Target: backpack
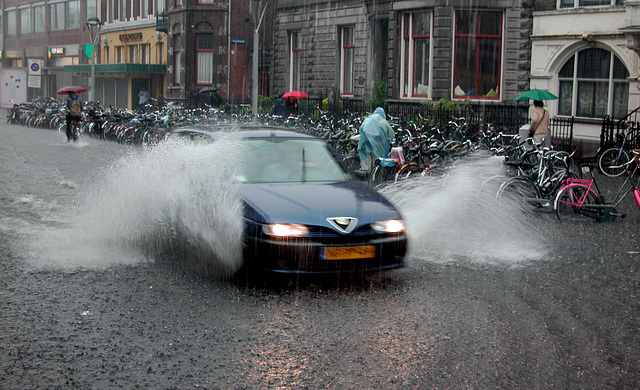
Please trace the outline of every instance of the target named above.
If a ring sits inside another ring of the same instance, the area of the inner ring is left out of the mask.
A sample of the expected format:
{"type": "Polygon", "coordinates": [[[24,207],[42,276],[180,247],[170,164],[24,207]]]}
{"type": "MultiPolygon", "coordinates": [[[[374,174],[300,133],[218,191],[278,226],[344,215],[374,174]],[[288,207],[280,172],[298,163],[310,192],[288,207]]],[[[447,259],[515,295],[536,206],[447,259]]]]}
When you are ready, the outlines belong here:
{"type": "Polygon", "coordinates": [[[81,115],[81,110],[82,112],[81,106],[78,100],[79,99],[72,99],[72,105],[71,103],[70,113],[72,116],[76,116],[76,117],[81,115]]]}

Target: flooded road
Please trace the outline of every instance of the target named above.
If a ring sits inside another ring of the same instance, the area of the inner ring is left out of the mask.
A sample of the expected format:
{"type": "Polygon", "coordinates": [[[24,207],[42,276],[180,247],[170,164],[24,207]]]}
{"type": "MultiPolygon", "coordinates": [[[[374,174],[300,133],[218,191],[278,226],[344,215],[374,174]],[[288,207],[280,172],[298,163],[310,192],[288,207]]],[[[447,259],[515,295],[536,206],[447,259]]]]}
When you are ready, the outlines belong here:
{"type": "Polygon", "coordinates": [[[233,167],[233,144],[218,148],[163,147],[147,150],[84,137],[78,144],[69,144],[58,132],[1,124],[0,133],[0,388],[95,389],[116,388],[207,389],[322,388],[352,389],[633,388],[640,386],[640,243],[637,239],[640,215],[632,202],[622,203],[628,218],[609,223],[560,224],[549,216],[497,212],[494,203],[474,190],[500,166],[485,158],[457,167],[445,181],[436,179],[383,190],[405,215],[412,242],[406,268],[356,281],[290,280],[265,284],[234,282],[224,277],[238,267],[238,204],[228,186],[228,167],[233,167]],[[194,259],[204,252],[216,260],[206,273],[191,271],[194,259]],[[197,244],[174,250],[184,239],[197,244]]]}

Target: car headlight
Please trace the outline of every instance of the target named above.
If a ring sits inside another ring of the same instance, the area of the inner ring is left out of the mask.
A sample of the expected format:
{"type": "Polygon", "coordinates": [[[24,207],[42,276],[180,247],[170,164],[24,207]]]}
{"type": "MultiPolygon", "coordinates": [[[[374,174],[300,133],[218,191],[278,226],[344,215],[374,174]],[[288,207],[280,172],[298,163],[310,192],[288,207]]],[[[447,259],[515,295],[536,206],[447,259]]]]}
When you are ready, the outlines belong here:
{"type": "Polygon", "coordinates": [[[379,232],[390,233],[400,233],[404,232],[405,228],[404,224],[402,220],[394,219],[389,220],[381,221],[372,223],[371,226],[373,229],[379,232]]]}
{"type": "Polygon", "coordinates": [[[268,235],[272,235],[280,237],[298,237],[306,235],[309,231],[307,227],[303,225],[297,224],[275,224],[263,225],[263,232],[268,235]]]}

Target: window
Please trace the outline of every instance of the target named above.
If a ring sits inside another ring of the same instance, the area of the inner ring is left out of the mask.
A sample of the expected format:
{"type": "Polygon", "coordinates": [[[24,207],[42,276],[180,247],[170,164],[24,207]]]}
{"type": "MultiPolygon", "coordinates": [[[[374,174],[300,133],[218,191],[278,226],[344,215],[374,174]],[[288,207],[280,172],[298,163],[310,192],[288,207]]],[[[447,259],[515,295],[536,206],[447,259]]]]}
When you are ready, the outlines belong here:
{"type": "Polygon", "coordinates": [[[157,45],[157,59],[156,63],[158,64],[162,64],[165,63],[164,56],[164,43],[162,42],[158,42],[157,45]]]}
{"type": "Polygon", "coordinates": [[[431,18],[429,13],[423,12],[412,12],[403,14],[402,25],[401,73],[402,97],[413,98],[411,97],[427,98],[429,94],[430,56],[431,18]]]}
{"type": "Polygon", "coordinates": [[[129,57],[128,59],[130,63],[139,63],[138,56],[137,58],[138,52],[137,48],[138,49],[137,45],[132,45],[127,48],[129,48],[128,53],[129,51],[129,57]]]}
{"type": "Polygon", "coordinates": [[[616,5],[616,0],[558,0],[558,7],[561,8],[587,7],[590,6],[601,6],[616,5]]]}
{"type": "Polygon", "coordinates": [[[150,5],[148,0],[137,0],[140,1],[140,15],[138,15],[142,18],[147,18],[150,13],[151,8],[152,4],[151,3],[150,5]]]}
{"type": "Polygon", "coordinates": [[[300,90],[300,80],[301,70],[300,66],[302,49],[300,47],[299,36],[299,32],[289,32],[289,85],[291,90],[300,90]]]}
{"type": "Polygon", "coordinates": [[[51,17],[51,30],[59,30],[79,28],[80,26],[80,4],[79,0],[68,1],[50,4],[51,17]]]}
{"type": "Polygon", "coordinates": [[[17,14],[16,10],[9,10],[11,11],[6,11],[5,18],[7,26],[7,35],[17,35],[17,14]]]}
{"type": "Polygon", "coordinates": [[[592,118],[602,118],[608,115],[618,119],[624,117],[627,113],[628,108],[629,84],[627,80],[629,73],[620,59],[607,50],[598,48],[589,48],[577,52],[568,59],[561,69],[558,76],[559,82],[559,104],[558,114],[592,118]]]}
{"type": "Polygon", "coordinates": [[[175,0],[175,6],[177,7],[181,7],[183,4],[183,0],[175,0]]]}
{"type": "Polygon", "coordinates": [[[341,50],[340,73],[340,89],[342,95],[353,95],[354,65],[354,53],[355,49],[354,40],[354,27],[343,27],[341,30],[341,50]]]}
{"type": "Polygon", "coordinates": [[[93,17],[98,17],[97,10],[96,0],[86,0],[87,19],[93,17]]]}
{"type": "Polygon", "coordinates": [[[74,0],[66,3],[65,12],[66,10],[66,29],[80,28],[80,0],[74,0]]]}
{"type": "Polygon", "coordinates": [[[500,96],[502,41],[502,13],[495,11],[456,11],[455,22],[454,63],[453,77],[454,93],[454,98],[465,98],[498,100],[500,96]]]}
{"type": "Polygon", "coordinates": [[[213,82],[213,35],[210,33],[196,33],[196,84],[206,84],[211,85],[213,82]]]}
{"type": "Polygon", "coordinates": [[[38,5],[34,6],[33,11],[34,9],[34,32],[45,32],[45,25],[46,27],[45,18],[45,7],[43,3],[42,5],[38,5]]]}
{"type": "Polygon", "coordinates": [[[173,81],[174,85],[181,85],[181,59],[182,51],[181,36],[178,32],[178,34],[174,34],[173,39],[173,77],[174,77],[173,81]]]}
{"type": "Polygon", "coordinates": [[[140,63],[143,64],[149,64],[150,62],[150,44],[141,44],[140,47],[140,63]]]}
{"type": "Polygon", "coordinates": [[[28,34],[32,32],[31,7],[19,9],[20,21],[20,34],[28,34]]]}
{"type": "Polygon", "coordinates": [[[124,46],[116,46],[115,50],[115,63],[124,63],[124,46]]]}
{"type": "Polygon", "coordinates": [[[197,3],[200,4],[213,4],[216,2],[213,0],[198,0],[197,3]]]}

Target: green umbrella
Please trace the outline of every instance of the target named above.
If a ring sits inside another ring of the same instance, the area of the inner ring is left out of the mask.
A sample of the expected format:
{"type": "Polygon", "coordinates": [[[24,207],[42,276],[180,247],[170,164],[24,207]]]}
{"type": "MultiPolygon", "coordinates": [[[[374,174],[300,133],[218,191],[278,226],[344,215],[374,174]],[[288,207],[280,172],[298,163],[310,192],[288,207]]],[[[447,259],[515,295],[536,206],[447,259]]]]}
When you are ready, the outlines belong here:
{"type": "Polygon", "coordinates": [[[545,90],[534,89],[525,92],[519,95],[515,99],[516,101],[523,100],[529,100],[529,99],[542,101],[543,100],[554,100],[559,98],[557,96],[545,90]]]}

